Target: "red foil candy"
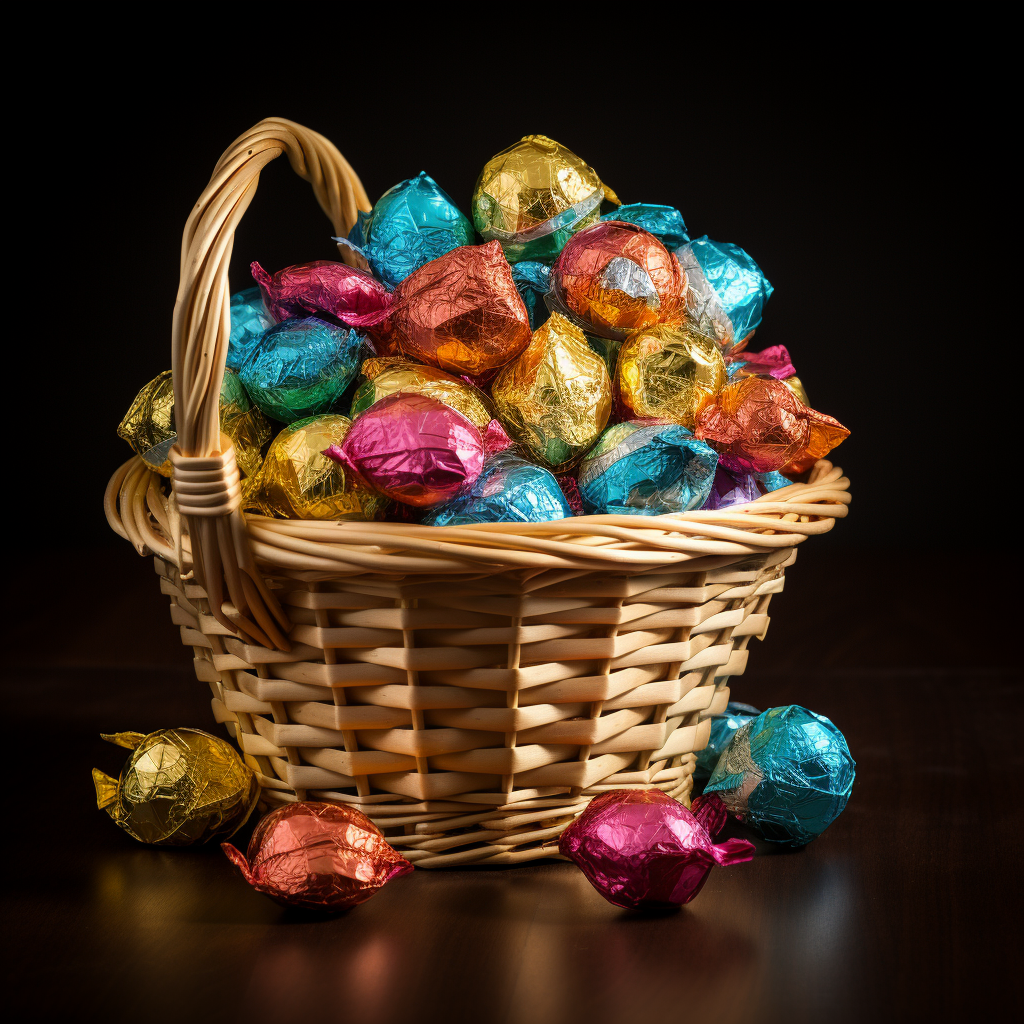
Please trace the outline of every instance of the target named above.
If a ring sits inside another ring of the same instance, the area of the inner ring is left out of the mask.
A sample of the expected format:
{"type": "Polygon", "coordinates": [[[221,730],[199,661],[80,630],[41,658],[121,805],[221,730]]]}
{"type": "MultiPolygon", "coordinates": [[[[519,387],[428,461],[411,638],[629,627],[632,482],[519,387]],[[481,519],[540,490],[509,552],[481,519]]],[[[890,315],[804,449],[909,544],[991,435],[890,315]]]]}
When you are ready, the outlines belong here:
{"type": "Polygon", "coordinates": [[[629,909],[661,909],[679,906],[692,900],[700,891],[713,865],[726,866],[752,860],[755,848],[751,842],[734,838],[717,845],[712,839],[728,818],[723,802],[715,795],[694,801],[694,813],[658,789],[632,790],[618,789],[598,795],[560,837],[559,851],[578,865],[596,890],[614,905],[629,909]]]}
{"type": "Polygon", "coordinates": [[[268,312],[278,321],[294,317],[305,317],[312,313],[341,320],[343,314],[368,315],[380,312],[389,304],[391,297],[387,289],[367,272],[341,263],[326,261],[316,261],[286,268],[271,276],[256,261],[251,264],[252,275],[259,285],[268,312]]]}
{"type": "Polygon", "coordinates": [[[222,849],[252,887],[284,905],[318,910],[341,911],[365,902],[390,880],[413,871],[413,865],[389,845],[378,828],[362,813],[353,807],[317,802],[298,802],[281,807],[266,815],[256,826],[248,847],[248,860],[233,844],[221,843],[222,849]]]}

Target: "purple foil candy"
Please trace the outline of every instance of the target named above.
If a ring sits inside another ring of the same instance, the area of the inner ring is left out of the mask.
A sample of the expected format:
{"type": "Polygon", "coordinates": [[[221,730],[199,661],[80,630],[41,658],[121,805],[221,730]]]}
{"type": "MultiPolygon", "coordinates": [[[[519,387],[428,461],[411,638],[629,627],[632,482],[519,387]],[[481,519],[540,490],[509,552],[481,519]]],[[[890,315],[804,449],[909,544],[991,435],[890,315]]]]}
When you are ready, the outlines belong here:
{"type": "Polygon", "coordinates": [[[694,813],[658,789],[632,790],[618,789],[601,794],[561,833],[559,851],[577,864],[600,894],[613,904],[627,909],[662,909],[679,906],[692,900],[700,891],[713,865],[726,866],[752,860],[755,847],[747,840],[731,839],[716,845],[711,836],[722,828],[727,818],[725,807],[717,797],[697,798],[694,813]]]}
{"type": "Polygon", "coordinates": [[[753,501],[760,497],[762,493],[754,476],[732,473],[719,466],[716,471],[714,483],[711,492],[703,508],[709,510],[715,510],[753,501]]]}
{"type": "Polygon", "coordinates": [[[273,275],[268,274],[257,261],[251,264],[252,275],[259,285],[268,312],[276,320],[307,316],[311,313],[341,321],[343,314],[363,316],[380,312],[390,304],[391,297],[387,289],[368,272],[341,263],[326,261],[315,261],[286,268],[273,275]]]}

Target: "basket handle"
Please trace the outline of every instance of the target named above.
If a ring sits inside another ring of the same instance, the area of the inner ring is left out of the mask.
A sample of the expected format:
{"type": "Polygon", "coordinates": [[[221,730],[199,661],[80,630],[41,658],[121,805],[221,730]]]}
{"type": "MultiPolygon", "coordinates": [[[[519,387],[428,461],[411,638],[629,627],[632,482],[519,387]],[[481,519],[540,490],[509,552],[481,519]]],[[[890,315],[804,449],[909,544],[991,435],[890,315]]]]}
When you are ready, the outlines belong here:
{"type": "MultiPolygon", "coordinates": [[[[296,173],[311,183],[315,195],[338,235],[348,234],[360,210],[370,210],[369,199],[357,175],[330,140],[295,123],[269,117],[238,138],[220,157],[210,181],[187,220],[182,241],[180,279],[172,322],[172,362],[177,442],[172,459],[172,488],[189,529],[196,580],[207,592],[212,614],[221,624],[264,646],[288,650],[288,620],[257,569],[239,505],[238,474],[232,445],[219,431],[219,399],[230,333],[230,293],[228,273],[235,229],[254,195],[262,168],[284,153],[296,173]]],[[[354,265],[359,257],[344,249],[341,257],[354,265]]]]}

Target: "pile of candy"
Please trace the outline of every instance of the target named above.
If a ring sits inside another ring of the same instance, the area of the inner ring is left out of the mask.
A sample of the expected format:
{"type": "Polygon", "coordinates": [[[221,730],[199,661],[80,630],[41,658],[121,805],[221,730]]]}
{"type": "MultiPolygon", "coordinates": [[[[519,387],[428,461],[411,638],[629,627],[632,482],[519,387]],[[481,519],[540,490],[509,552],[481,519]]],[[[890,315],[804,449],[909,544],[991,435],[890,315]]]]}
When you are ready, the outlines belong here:
{"type": "MultiPolygon", "coordinates": [[[[370,520],[393,517],[436,525],[553,520],[583,514],[653,515],[733,506],[789,484],[849,435],[841,423],[812,409],[785,347],[745,351],[773,288],[749,255],[737,246],[689,236],[678,209],[648,204],[622,205],[593,169],[564,147],[543,136],[528,136],[486,163],[473,193],[471,222],[425,172],[393,187],[338,245],[358,253],[370,270],[322,260],[269,274],[254,262],[255,287],[232,296],[230,345],[221,396],[221,428],[232,440],[244,481],[245,510],[284,518],[370,520]],[[273,440],[270,419],[285,425],[273,440]]],[[[143,388],[118,430],[149,466],[169,476],[167,455],[175,440],[169,373],[143,388]]]]}

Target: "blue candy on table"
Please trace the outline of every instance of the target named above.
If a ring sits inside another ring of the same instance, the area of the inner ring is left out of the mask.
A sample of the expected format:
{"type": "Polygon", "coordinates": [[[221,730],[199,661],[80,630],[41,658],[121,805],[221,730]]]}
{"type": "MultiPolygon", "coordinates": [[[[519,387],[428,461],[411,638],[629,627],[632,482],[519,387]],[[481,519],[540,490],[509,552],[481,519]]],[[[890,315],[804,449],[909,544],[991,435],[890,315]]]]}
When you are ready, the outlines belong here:
{"type": "Polygon", "coordinates": [[[796,847],[805,845],[822,833],[844,810],[852,790],[856,766],[843,735],[829,719],[796,705],[769,709],[739,728],[719,760],[704,791],[717,793],[728,809],[768,841],[796,847]]]}
{"type": "Polygon", "coordinates": [[[690,240],[682,214],[677,208],[655,204],[635,203],[621,206],[600,218],[606,221],[622,221],[638,225],[659,239],[668,250],[675,250],[690,240]]]}
{"type": "Polygon", "coordinates": [[[527,309],[531,331],[535,331],[544,324],[551,314],[545,301],[545,297],[549,290],[550,266],[540,262],[527,260],[516,263],[511,266],[512,277],[516,287],[527,309]]]}
{"type": "Polygon", "coordinates": [[[702,507],[711,492],[718,460],[717,453],[707,444],[694,438],[689,430],[679,424],[655,424],[639,422],[623,422],[608,428],[583,460],[579,475],[579,487],[585,511],[592,514],[654,515],[683,512],[702,507]]]}
{"type": "Polygon", "coordinates": [[[738,730],[745,724],[760,714],[759,710],[750,705],[736,702],[729,702],[724,712],[711,717],[709,740],[704,748],[698,752],[693,777],[695,782],[704,781],[710,778],[718,761],[738,730]]]}
{"type": "Polygon", "coordinates": [[[227,368],[237,372],[241,367],[264,332],[276,323],[265,308],[259,287],[253,287],[236,293],[230,297],[230,311],[231,329],[226,364],[227,368]]]}
{"type": "Polygon", "coordinates": [[[439,526],[494,522],[543,522],[572,517],[573,513],[555,476],[547,469],[526,461],[510,450],[504,450],[490,457],[472,485],[450,501],[429,509],[421,521],[423,524],[439,526]]]}
{"type": "Polygon", "coordinates": [[[253,403],[270,418],[286,423],[332,410],[358,371],[362,357],[363,338],[355,330],[335,325],[315,317],[287,319],[266,331],[254,347],[238,374],[253,403]]]}

